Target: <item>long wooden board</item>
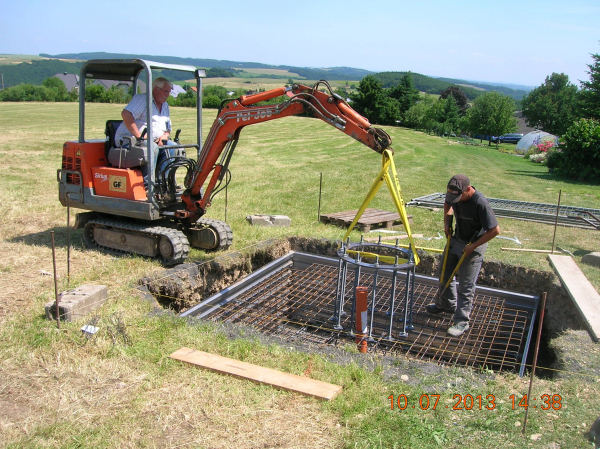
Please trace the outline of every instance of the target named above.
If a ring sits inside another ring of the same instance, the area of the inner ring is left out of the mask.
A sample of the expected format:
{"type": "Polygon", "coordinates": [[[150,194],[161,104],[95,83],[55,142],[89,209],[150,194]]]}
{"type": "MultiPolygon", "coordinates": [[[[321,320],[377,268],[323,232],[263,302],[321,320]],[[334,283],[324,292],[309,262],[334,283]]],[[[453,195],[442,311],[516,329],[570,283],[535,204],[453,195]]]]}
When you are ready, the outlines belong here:
{"type": "Polygon", "coordinates": [[[171,358],[226,374],[270,385],[279,388],[327,400],[335,398],[342,390],[340,386],[279,371],[201,351],[183,347],[170,355],[171,358]]]}
{"type": "Polygon", "coordinates": [[[563,285],[567,290],[569,294],[585,321],[590,331],[592,338],[597,342],[600,338],[600,296],[570,256],[554,255],[549,255],[548,259],[560,278],[563,285]]]}

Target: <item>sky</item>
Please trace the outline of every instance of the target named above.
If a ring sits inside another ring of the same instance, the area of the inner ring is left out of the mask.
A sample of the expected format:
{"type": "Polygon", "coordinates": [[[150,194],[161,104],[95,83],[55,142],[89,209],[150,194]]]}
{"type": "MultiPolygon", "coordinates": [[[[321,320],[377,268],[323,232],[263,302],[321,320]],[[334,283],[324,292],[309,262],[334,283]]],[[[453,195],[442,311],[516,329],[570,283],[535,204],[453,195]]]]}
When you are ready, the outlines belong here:
{"type": "Polygon", "coordinates": [[[600,54],[600,0],[495,1],[477,0],[366,0],[306,0],[298,3],[269,0],[228,0],[118,1],[86,2],[70,0],[0,0],[0,54],[23,54],[27,55],[93,52],[107,52],[203,58],[306,67],[352,67],[375,71],[410,71],[426,75],[489,82],[509,83],[536,87],[554,72],[567,74],[573,84],[588,80],[587,65],[593,62],[590,54],[600,54]]]}

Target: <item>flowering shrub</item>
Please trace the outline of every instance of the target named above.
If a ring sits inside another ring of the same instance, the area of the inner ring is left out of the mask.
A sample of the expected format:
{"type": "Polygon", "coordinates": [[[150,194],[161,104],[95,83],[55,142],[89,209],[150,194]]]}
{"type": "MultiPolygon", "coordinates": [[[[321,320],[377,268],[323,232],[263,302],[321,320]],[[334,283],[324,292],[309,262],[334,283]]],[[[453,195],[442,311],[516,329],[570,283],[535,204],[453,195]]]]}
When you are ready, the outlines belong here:
{"type": "Polygon", "coordinates": [[[529,156],[529,160],[535,163],[539,163],[543,165],[545,165],[547,160],[547,152],[540,152],[542,153],[530,154],[529,156]]]}
{"type": "Polygon", "coordinates": [[[546,160],[546,155],[555,147],[557,142],[553,139],[541,139],[538,137],[525,153],[525,156],[528,156],[530,160],[541,163],[546,160]]]}
{"type": "Polygon", "coordinates": [[[550,149],[554,147],[554,142],[552,141],[545,141],[547,142],[542,142],[537,145],[539,146],[537,146],[540,153],[547,153],[550,149]]]}

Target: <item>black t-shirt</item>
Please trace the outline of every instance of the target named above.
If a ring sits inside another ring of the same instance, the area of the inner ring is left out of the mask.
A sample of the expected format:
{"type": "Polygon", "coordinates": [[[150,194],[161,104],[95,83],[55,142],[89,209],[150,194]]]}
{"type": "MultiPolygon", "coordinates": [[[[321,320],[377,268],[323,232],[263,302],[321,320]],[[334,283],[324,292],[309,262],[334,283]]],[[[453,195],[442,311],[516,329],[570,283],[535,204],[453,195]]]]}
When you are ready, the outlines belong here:
{"type": "Polygon", "coordinates": [[[481,193],[476,191],[468,201],[455,203],[451,204],[454,214],[456,226],[455,236],[466,242],[470,241],[475,233],[478,232],[477,238],[482,235],[487,231],[498,226],[498,222],[492,209],[486,197],[481,193]]]}

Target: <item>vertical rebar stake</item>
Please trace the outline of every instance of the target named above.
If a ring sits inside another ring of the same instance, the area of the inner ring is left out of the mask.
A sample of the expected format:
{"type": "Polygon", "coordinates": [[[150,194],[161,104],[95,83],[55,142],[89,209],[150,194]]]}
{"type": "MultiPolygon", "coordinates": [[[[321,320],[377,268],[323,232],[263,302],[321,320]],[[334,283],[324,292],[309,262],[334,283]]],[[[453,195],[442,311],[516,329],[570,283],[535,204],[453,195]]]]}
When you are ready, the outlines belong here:
{"type": "Polygon", "coordinates": [[[66,193],[67,203],[67,282],[69,286],[70,284],[70,248],[71,244],[70,233],[70,199],[69,197],[70,193],[66,193]]]}
{"type": "Polygon", "coordinates": [[[343,259],[340,257],[338,264],[338,274],[336,292],[335,300],[334,313],[330,320],[336,322],[333,329],[340,330],[341,325],[340,320],[341,322],[341,316],[340,305],[341,301],[340,294],[342,290],[341,288],[342,278],[342,271],[343,259]]]}
{"type": "Polygon", "coordinates": [[[359,252],[357,252],[356,257],[356,261],[355,274],[353,294],[351,310],[351,315],[350,336],[354,336],[355,317],[356,309],[356,289],[360,284],[360,276],[361,270],[360,265],[361,257],[359,252]]]}
{"type": "Polygon", "coordinates": [[[376,297],[378,278],[379,260],[379,256],[376,256],[376,260],[374,266],[374,270],[372,290],[371,311],[370,316],[370,320],[368,323],[369,326],[368,339],[367,341],[372,342],[374,341],[372,334],[374,319],[375,307],[377,298],[376,297]]]}
{"type": "Polygon", "coordinates": [[[318,207],[318,211],[317,222],[321,221],[320,220],[321,199],[322,195],[322,178],[323,180],[322,172],[320,172],[320,177],[319,194],[318,207]]]}
{"type": "Polygon", "coordinates": [[[557,226],[559,212],[561,197],[561,190],[559,190],[558,202],[557,206],[555,222],[553,239],[552,243],[552,247],[551,254],[553,254],[554,250],[555,241],[557,226]]]}
{"type": "Polygon", "coordinates": [[[394,315],[395,299],[395,295],[397,280],[397,272],[396,268],[398,265],[398,257],[396,254],[395,258],[394,269],[392,273],[391,297],[390,304],[391,302],[389,313],[390,318],[389,327],[389,331],[388,340],[393,342],[393,323],[394,315]]]}
{"type": "MultiPolygon", "coordinates": [[[[532,366],[532,371],[530,377],[530,381],[528,393],[527,398],[530,399],[531,397],[532,386],[536,368],[538,352],[541,338],[541,332],[543,323],[547,292],[543,292],[541,299],[541,309],[538,329],[533,361],[532,366]]],[[[524,420],[522,433],[525,434],[528,416],[529,407],[526,407],[524,420]]]]}
{"type": "Polygon", "coordinates": [[[51,231],[51,236],[52,254],[54,274],[54,281],[56,312],[56,317],[58,329],[60,329],[60,322],[59,303],[59,299],[57,285],[56,262],[55,252],[55,248],[54,231],[51,231]]]}

